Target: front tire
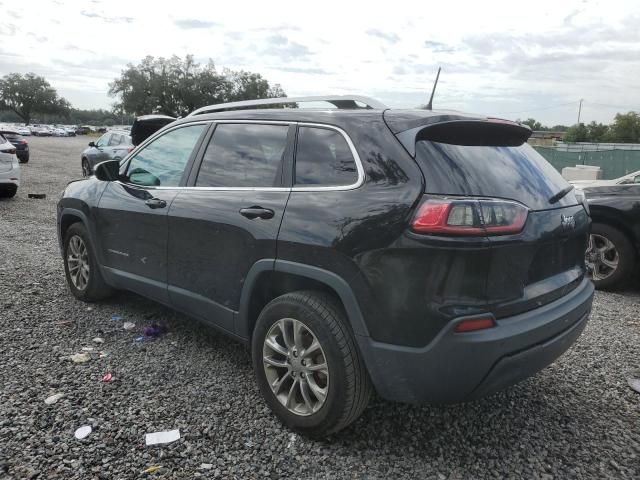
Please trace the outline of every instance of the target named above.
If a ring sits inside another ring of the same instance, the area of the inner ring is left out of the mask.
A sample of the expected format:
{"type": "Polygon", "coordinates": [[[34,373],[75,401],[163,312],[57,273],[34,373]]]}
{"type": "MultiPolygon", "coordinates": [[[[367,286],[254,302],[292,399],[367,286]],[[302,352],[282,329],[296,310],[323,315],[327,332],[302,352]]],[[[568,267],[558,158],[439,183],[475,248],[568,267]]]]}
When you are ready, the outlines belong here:
{"type": "Polygon", "coordinates": [[[629,278],[635,266],[635,252],[632,244],[626,235],[619,230],[606,224],[598,223],[593,223],[588,248],[584,258],[591,275],[592,281],[597,289],[615,289],[621,287],[629,278]]]}
{"type": "Polygon", "coordinates": [[[83,157],[82,161],[81,166],[82,164],[82,173],[83,177],[89,177],[91,174],[91,168],[87,159],[83,157]]]}
{"type": "Polygon", "coordinates": [[[368,404],[372,389],[371,383],[351,332],[341,305],[329,294],[313,291],[299,291],[280,296],[269,303],[262,311],[257,321],[252,340],[252,352],[253,364],[260,390],[270,408],[285,425],[303,434],[315,437],[327,435],[339,431],[357,419],[368,404]]]}
{"type": "Polygon", "coordinates": [[[81,301],[92,302],[106,298],[112,294],[112,289],[104,281],[87,231],[84,225],[79,222],[71,225],[64,236],[64,266],[67,283],[73,295],[81,301]]]}

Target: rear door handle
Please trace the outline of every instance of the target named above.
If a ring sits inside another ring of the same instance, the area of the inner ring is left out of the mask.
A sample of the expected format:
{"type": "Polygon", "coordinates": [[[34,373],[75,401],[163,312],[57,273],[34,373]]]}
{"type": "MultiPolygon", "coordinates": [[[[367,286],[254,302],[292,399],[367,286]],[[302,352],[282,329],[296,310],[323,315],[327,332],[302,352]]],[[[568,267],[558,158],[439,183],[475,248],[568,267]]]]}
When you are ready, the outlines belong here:
{"type": "Polygon", "coordinates": [[[260,218],[263,219],[272,219],[275,213],[273,210],[264,208],[257,206],[253,206],[248,208],[244,208],[240,210],[240,214],[250,219],[260,218]]]}
{"type": "Polygon", "coordinates": [[[167,206],[166,201],[156,198],[152,198],[147,200],[146,199],[145,203],[148,207],[153,209],[164,208],[167,206]]]}

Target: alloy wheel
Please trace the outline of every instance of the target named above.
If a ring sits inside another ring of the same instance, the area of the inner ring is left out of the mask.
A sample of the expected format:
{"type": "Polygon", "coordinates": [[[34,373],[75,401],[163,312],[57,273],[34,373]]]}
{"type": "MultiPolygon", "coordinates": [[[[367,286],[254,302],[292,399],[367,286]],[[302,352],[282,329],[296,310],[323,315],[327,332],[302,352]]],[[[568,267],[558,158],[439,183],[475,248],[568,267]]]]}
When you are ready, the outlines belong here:
{"type": "Polygon", "coordinates": [[[329,385],[329,372],[325,354],[315,334],[303,323],[298,320],[290,318],[283,318],[274,323],[268,331],[263,344],[263,362],[266,378],[273,393],[281,404],[291,413],[302,416],[306,416],[316,413],[324,404],[327,397],[329,385]]]}
{"type": "Polygon", "coordinates": [[[83,239],[79,235],[75,235],[70,238],[67,251],[67,265],[70,278],[75,288],[81,291],[85,290],[89,280],[90,268],[87,248],[83,239]]]}
{"type": "Polygon", "coordinates": [[[597,234],[590,234],[588,249],[585,256],[585,262],[594,280],[604,280],[613,274],[618,267],[619,255],[617,250],[613,242],[604,236],[597,234]]]}

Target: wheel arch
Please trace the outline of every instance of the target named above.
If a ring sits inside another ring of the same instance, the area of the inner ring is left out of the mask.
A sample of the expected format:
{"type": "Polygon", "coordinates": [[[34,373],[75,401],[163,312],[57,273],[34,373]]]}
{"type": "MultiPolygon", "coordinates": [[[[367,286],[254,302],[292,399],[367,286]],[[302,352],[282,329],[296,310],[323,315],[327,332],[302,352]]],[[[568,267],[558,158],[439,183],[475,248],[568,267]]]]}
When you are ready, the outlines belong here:
{"type": "Polygon", "coordinates": [[[275,298],[286,293],[301,290],[318,290],[330,292],[340,301],[346,313],[351,328],[354,334],[361,336],[369,336],[364,319],[355,295],[348,283],[335,273],[313,266],[282,260],[269,259],[256,262],[247,275],[241,295],[239,312],[236,323],[236,334],[244,338],[250,339],[258,316],[265,305],[275,298]]]}
{"type": "Polygon", "coordinates": [[[640,247],[640,238],[637,237],[635,233],[626,223],[621,217],[621,213],[612,208],[606,207],[601,207],[595,208],[591,207],[591,214],[592,222],[607,225],[618,230],[628,238],[637,251],[640,247]]]}

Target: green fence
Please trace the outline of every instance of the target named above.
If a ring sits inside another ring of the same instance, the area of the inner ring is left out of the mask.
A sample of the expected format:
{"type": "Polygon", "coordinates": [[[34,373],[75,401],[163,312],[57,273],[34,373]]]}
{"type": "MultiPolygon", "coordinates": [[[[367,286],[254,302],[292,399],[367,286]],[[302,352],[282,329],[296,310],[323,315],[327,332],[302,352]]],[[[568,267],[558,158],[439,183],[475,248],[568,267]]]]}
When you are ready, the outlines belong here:
{"type": "Polygon", "coordinates": [[[557,150],[553,148],[543,147],[534,147],[537,151],[559,171],[561,172],[564,167],[573,167],[577,165],[586,165],[597,166],[601,168],[603,172],[603,179],[614,179],[636,171],[640,171],[640,150],[618,150],[569,152],[557,150]]]}

